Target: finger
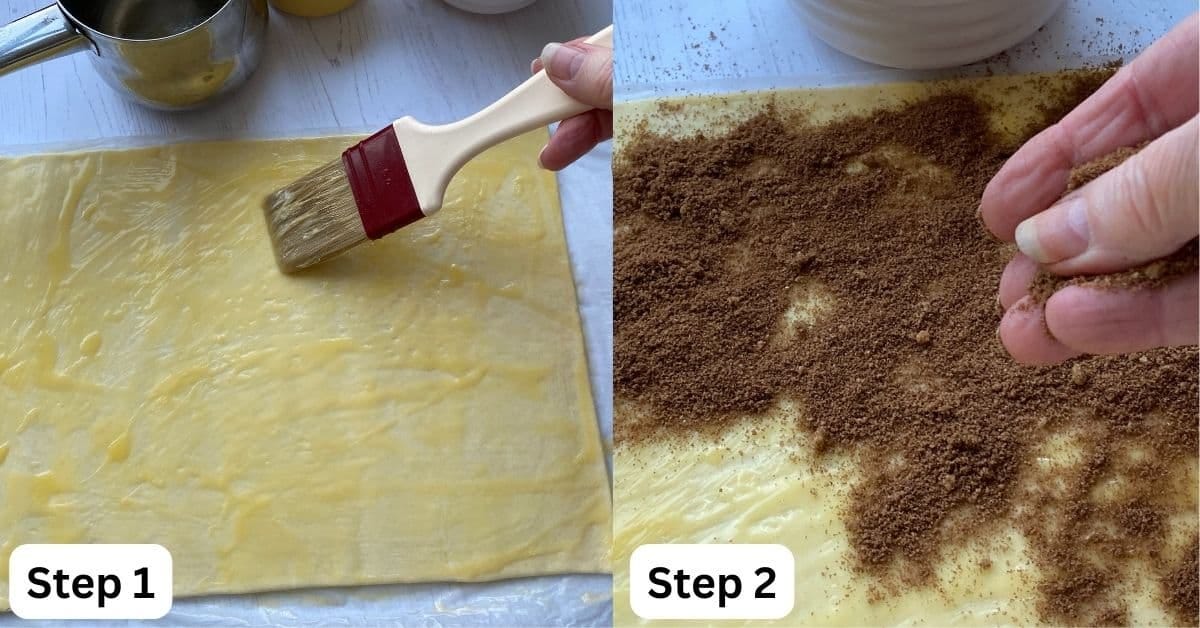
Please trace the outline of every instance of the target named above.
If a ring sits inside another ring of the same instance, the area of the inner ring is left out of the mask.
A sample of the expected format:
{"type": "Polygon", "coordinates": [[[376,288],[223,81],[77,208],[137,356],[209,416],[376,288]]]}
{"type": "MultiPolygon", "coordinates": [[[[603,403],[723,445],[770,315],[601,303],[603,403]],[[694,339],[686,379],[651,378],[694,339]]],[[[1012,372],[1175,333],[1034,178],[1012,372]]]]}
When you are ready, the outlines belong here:
{"type": "Polygon", "coordinates": [[[980,214],[988,229],[999,238],[1011,241],[1016,227],[1021,221],[1045,209],[1064,192],[1071,169],[1126,146],[1133,146],[1154,138],[1195,116],[1200,108],[1200,64],[1197,60],[1196,50],[1200,37],[1200,20],[1192,15],[1118,72],[1097,91],[1058,123],[1039,133],[1014,154],[989,183],[981,199],[980,214]]]}
{"type": "Polygon", "coordinates": [[[1116,168],[1102,175],[1047,210],[1023,221],[1015,230],[1015,239],[1021,251],[1056,274],[1071,275],[1111,272],[1153,260],[1174,252],[1200,232],[1200,183],[1197,179],[1200,123],[1195,116],[1188,123],[1167,133],[1116,168]]]}
{"type": "Polygon", "coordinates": [[[1023,297],[1027,295],[1029,286],[1039,268],[1038,263],[1018,252],[1006,266],[1001,276],[999,288],[999,300],[1002,307],[1007,310],[1023,297]]]}
{"type": "Polygon", "coordinates": [[[1051,296],[1045,304],[1046,323],[1053,334],[1061,343],[1077,351],[1093,354],[1111,354],[1137,352],[1153,348],[1196,344],[1200,333],[1200,309],[1197,304],[1200,276],[1194,273],[1180,277],[1159,288],[1126,290],[1103,289],[1079,285],[1063,288],[1051,296]]]}
{"type": "Polygon", "coordinates": [[[1044,321],[1042,307],[1034,303],[1031,297],[1027,296],[1019,300],[1007,310],[1000,322],[999,335],[1001,342],[1011,357],[1018,362],[1031,365],[1052,365],[1080,355],[1080,352],[1068,347],[1050,334],[1044,321]]]}
{"type": "Polygon", "coordinates": [[[550,43],[545,47],[540,58],[551,80],[569,95],[577,100],[593,107],[612,110],[612,49],[583,43],[570,43],[564,44],[550,43]]]}
{"type": "MultiPolygon", "coordinates": [[[[535,74],[545,68],[540,57],[531,61],[530,68],[530,73],[535,74]]],[[[585,37],[578,37],[567,42],[565,42],[566,45],[583,43],[587,39],[586,35],[585,37]]]]}
{"type": "Polygon", "coordinates": [[[560,123],[556,131],[539,156],[539,163],[546,169],[556,171],[568,166],[600,142],[612,137],[612,111],[593,110],[567,119],[560,123]]]}

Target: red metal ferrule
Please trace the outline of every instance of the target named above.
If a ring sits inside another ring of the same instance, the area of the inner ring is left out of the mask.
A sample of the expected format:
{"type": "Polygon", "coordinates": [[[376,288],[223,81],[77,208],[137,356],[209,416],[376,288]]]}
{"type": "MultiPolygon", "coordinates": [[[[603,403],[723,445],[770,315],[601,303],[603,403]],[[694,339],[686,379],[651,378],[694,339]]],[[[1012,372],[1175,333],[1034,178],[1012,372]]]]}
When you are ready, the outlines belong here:
{"type": "Polygon", "coordinates": [[[418,200],[393,126],[389,124],[386,128],[343,152],[343,163],[365,232],[369,239],[377,239],[387,235],[400,228],[424,217],[418,200]]]}

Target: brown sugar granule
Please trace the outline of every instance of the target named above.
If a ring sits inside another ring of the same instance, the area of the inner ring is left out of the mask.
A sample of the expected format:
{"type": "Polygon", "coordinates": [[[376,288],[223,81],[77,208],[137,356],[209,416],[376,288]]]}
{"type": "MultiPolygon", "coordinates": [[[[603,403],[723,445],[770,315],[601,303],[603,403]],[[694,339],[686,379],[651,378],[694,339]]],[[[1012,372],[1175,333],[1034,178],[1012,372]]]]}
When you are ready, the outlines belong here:
{"type": "MultiPolygon", "coordinates": [[[[995,286],[1012,249],[988,237],[974,216],[984,185],[1017,145],[991,131],[988,104],[968,89],[955,88],[901,106],[814,126],[770,105],[720,133],[680,137],[652,134],[644,125],[628,136],[614,163],[614,308],[616,440],[620,444],[720,429],[792,401],[804,411],[798,426],[818,453],[845,452],[860,461],[861,480],[852,488],[844,516],[855,568],[886,582],[885,590],[930,584],[943,551],[1012,524],[1023,532],[1043,576],[1034,586],[1045,621],[1091,625],[1114,617],[1131,568],[1164,552],[1164,532],[1153,523],[1196,511],[1194,489],[1180,494],[1176,473],[1197,452],[1196,348],[1164,349],[1132,357],[1094,357],[1055,367],[1018,367],[996,342],[995,286]],[[1083,463],[1048,474],[1036,464],[1041,444],[1067,433],[1082,451],[1083,463]],[[1098,488],[1117,481],[1127,486],[1117,502],[1103,501],[1098,488]]],[[[1068,111],[1112,72],[1085,71],[1055,90],[1047,112],[1068,111]]]]}
{"type": "Polygon", "coordinates": [[[1082,364],[1077,363],[1072,365],[1070,373],[1070,382],[1076,386],[1084,386],[1087,382],[1087,373],[1082,364]]]}

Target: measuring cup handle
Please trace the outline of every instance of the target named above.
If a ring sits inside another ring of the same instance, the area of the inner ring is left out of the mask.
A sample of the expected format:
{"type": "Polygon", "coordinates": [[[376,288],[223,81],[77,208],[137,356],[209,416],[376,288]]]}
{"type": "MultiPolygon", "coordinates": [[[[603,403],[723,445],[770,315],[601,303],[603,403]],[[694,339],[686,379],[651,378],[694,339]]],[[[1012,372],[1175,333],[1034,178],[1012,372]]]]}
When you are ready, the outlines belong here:
{"type": "Polygon", "coordinates": [[[0,75],[53,58],[91,47],[89,40],[80,33],[55,4],[0,27],[0,75]]]}

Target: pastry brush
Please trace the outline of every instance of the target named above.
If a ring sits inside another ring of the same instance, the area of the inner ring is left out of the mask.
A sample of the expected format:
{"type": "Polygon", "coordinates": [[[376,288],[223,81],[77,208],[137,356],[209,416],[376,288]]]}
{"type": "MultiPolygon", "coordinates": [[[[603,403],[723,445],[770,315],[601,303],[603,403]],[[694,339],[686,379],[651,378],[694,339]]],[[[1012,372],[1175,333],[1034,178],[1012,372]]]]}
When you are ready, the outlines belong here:
{"type": "MultiPolygon", "coordinates": [[[[468,161],[486,149],[531,130],[592,109],[563,93],[542,70],[487,108],[461,121],[433,127],[406,116],[347,150],[339,158],[315,170],[299,180],[271,194],[264,203],[264,211],[277,262],[282,272],[293,272],[329,259],[367,240],[379,239],[440,209],[450,179],[468,161]]],[[[612,30],[611,25],[585,42],[611,47],[612,30]]]]}

